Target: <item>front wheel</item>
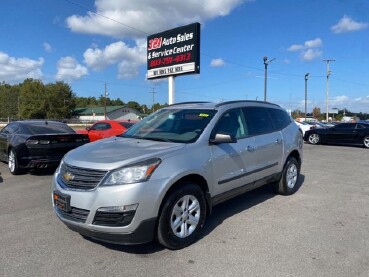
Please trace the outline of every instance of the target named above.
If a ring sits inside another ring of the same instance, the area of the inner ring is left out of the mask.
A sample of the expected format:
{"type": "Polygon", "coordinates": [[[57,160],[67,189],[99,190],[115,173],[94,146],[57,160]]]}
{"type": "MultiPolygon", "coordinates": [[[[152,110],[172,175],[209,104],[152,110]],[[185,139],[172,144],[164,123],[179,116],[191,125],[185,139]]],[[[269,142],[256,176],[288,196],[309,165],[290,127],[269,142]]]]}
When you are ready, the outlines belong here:
{"type": "Polygon", "coordinates": [[[369,136],[365,136],[363,140],[363,143],[365,148],[369,148],[369,136]]]}
{"type": "Polygon", "coordinates": [[[308,138],[309,142],[310,143],[314,145],[319,144],[320,142],[320,138],[319,134],[313,133],[311,134],[310,134],[308,138]]]}
{"type": "Polygon", "coordinates": [[[159,218],[157,230],[157,238],[160,244],[172,250],[177,250],[185,247],[195,242],[200,236],[206,216],[206,203],[203,191],[197,185],[190,183],[184,184],[179,188],[174,191],[166,198],[159,218]]]}
{"type": "Polygon", "coordinates": [[[10,149],[8,156],[8,164],[9,170],[12,175],[17,175],[21,173],[22,172],[19,166],[17,158],[16,153],[13,149],[10,149]]]}
{"type": "Polygon", "coordinates": [[[298,181],[300,173],[300,165],[296,159],[297,158],[291,157],[287,160],[287,161],[283,169],[281,178],[278,184],[278,185],[277,189],[279,194],[286,195],[290,195],[297,191],[298,185],[298,181]]]}

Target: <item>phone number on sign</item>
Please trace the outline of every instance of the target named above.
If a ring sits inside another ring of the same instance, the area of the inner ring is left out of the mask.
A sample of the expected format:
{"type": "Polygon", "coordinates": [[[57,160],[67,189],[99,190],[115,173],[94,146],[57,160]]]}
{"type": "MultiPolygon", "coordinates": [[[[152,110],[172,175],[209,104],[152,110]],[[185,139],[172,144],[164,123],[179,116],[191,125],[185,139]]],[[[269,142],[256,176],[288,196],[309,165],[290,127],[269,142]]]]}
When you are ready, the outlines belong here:
{"type": "Polygon", "coordinates": [[[156,59],[151,60],[149,64],[150,64],[150,68],[157,67],[163,65],[170,65],[174,63],[179,63],[191,60],[191,53],[187,53],[185,54],[181,54],[174,57],[167,57],[156,59]]]}

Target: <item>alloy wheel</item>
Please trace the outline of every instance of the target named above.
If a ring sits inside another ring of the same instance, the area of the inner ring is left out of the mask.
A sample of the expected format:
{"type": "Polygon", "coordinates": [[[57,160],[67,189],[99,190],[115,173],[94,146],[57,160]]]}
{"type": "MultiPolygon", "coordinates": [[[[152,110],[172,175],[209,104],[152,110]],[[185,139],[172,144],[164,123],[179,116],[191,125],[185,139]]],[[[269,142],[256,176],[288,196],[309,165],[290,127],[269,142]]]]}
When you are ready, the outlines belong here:
{"type": "Polygon", "coordinates": [[[199,223],[200,219],[200,204],[198,200],[195,196],[191,195],[185,195],[177,201],[173,208],[171,215],[171,220],[170,225],[173,232],[177,237],[181,238],[185,238],[191,235],[196,229],[199,223]]]}

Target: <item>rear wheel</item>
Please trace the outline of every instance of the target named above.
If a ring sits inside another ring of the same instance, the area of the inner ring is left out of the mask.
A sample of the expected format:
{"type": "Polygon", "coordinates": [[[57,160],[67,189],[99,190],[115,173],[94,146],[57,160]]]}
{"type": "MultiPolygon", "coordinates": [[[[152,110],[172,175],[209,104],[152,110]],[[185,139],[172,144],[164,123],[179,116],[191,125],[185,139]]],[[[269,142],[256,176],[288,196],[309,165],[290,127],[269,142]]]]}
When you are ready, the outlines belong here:
{"type": "Polygon", "coordinates": [[[283,169],[281,178],[279,182],[277,187],[278,193],[284,195],[288,195],[292,194],[297,191],[298,186],[298,182],[300,171],[300,165],[297,160],[293,157],[289,157],[283,169]]]}
{"type": "Polygon", "coordinates": [[[16,152],[12,149],[9,150],[8,159],[8,164],[9,170],[11,174],[16,175],[20,174],[22,171],[19,167],[16,152]]]}
{"type": "Polygon", "coordinates": [[[315,133],[311,133],[313,134],[310,134],[308,138],[309,142],[310,143],[314,145],[321,143],[320,142],[320,135],[315,133]]]}
{"type": "Polygon", "coordinates": [[[160,244],[170,249],[175,250],[185,247],[195,242],[201,234],[206,215],[206,204],[204,195],[199,186],[189,183],[182,186],[174,191],[166,198],[159,218],[157,232],[157,238],[160,244]]]}
{"type": "Polygon", "coordinates": [[[369,136],[365,136],[363,140],[363,143],[365,148],[369,148],[369,136]]]}

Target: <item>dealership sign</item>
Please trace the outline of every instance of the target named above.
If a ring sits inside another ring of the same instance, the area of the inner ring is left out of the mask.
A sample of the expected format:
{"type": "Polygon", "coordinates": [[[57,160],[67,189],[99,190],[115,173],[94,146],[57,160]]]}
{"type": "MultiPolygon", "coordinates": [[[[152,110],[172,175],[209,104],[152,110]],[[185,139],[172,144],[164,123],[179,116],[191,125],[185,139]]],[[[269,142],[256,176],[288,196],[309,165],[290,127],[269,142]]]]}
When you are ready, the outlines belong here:
{"type": "Polygon", "coordinates": [[[148,71],[147,76],[148,79],[161,78],[170,76],[174,76],[182,74],[196,73],[200,73],[200,58],[199,54],[200,44],[200,23],[194,23],[189,25],[173,29],[160,33],[149,36],[147,40],[147,67],[148,71]]]}

